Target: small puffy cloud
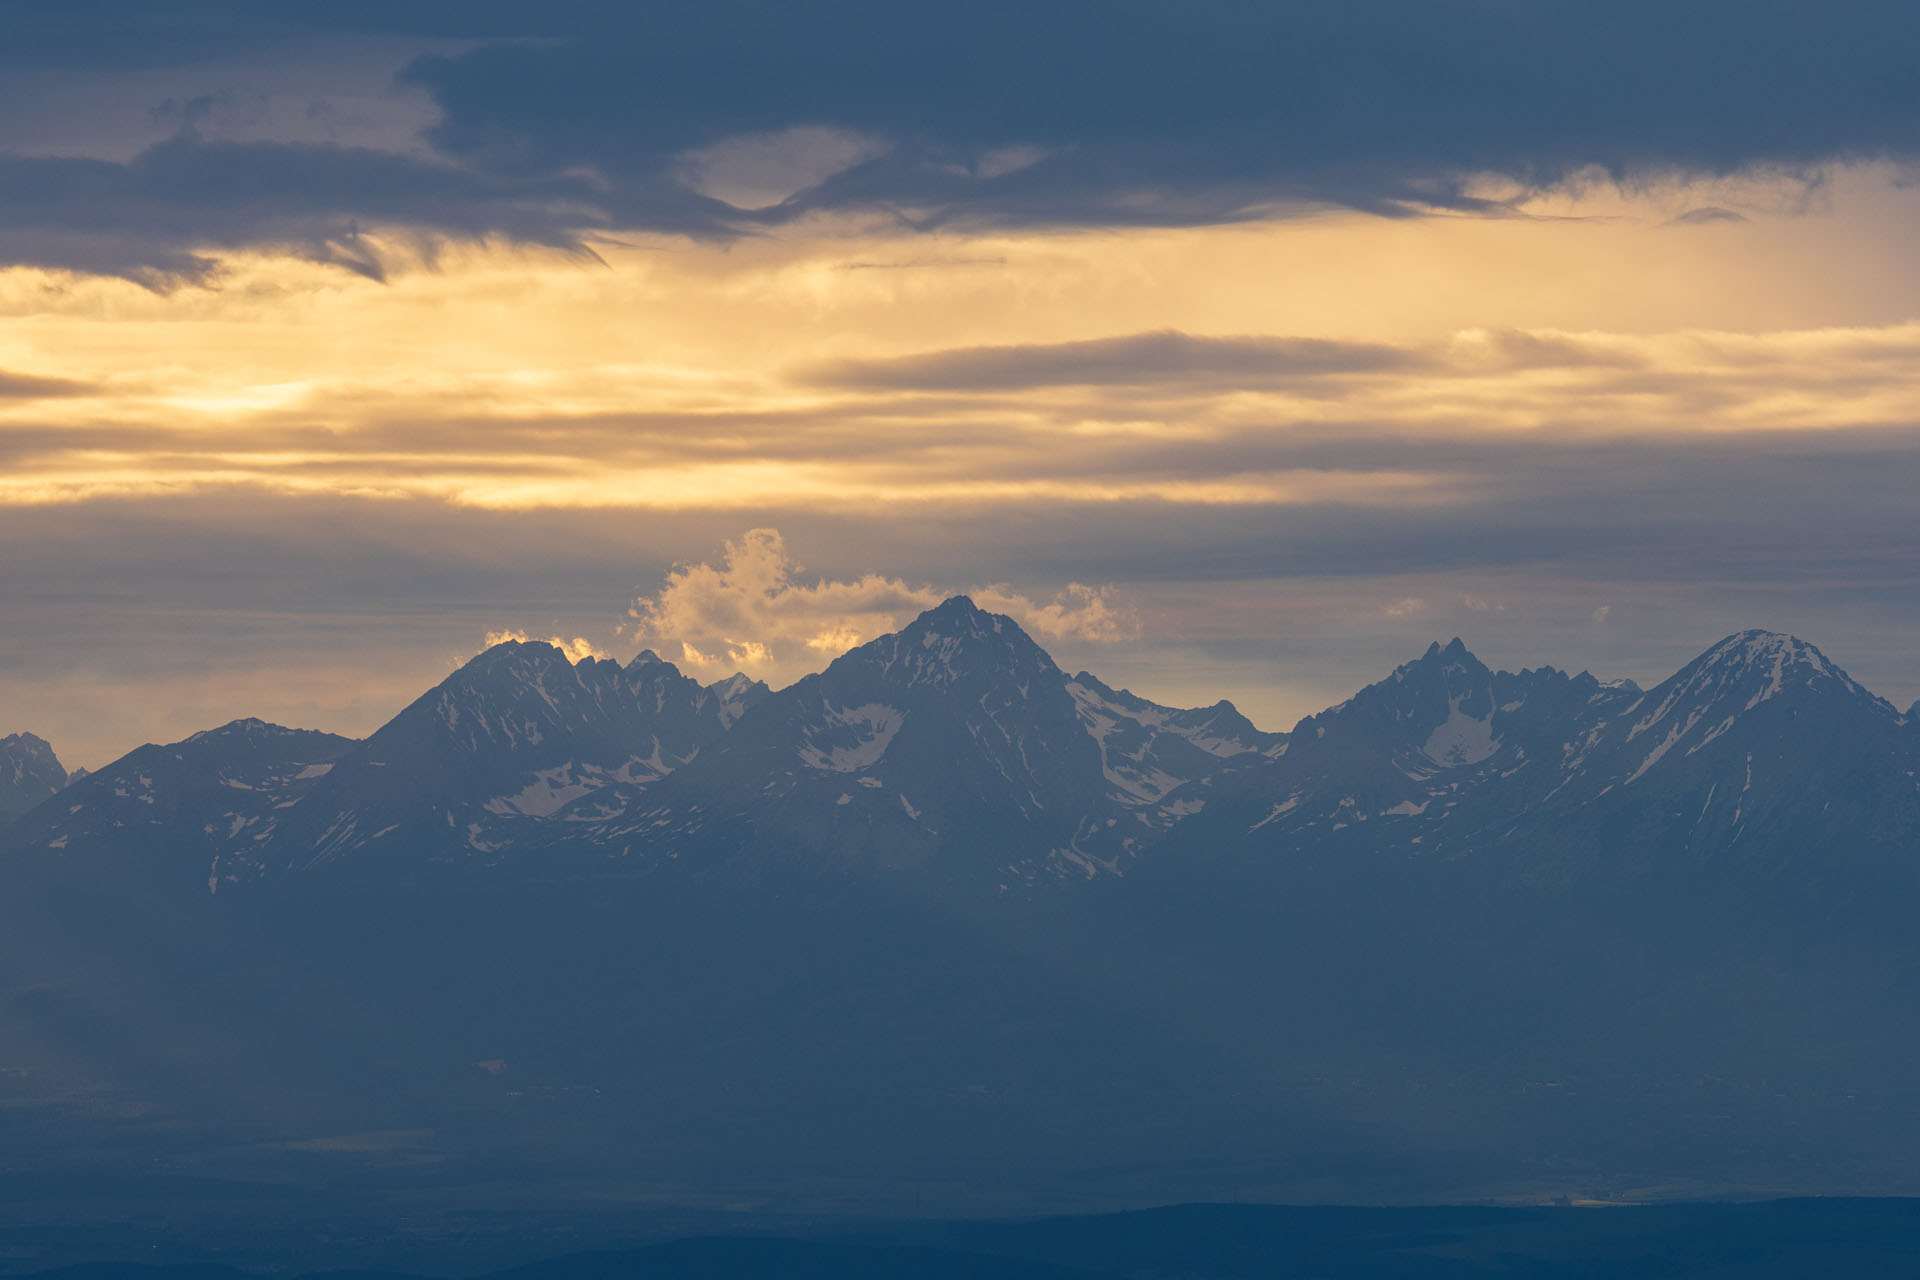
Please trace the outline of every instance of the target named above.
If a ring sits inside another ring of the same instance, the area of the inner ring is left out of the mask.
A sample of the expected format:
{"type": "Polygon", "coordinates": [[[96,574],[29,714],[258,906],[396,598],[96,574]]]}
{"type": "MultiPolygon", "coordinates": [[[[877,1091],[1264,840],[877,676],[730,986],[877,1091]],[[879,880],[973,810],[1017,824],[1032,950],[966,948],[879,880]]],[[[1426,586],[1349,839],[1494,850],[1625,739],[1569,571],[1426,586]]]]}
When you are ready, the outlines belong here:
{"type": "Polygon", "coordinates": [[[1113,589],[1071,582],[1044,605],[998,584],[975,588],[969,593],[978,606],[991,612],[1009,615],[1043,639],[1115,643],[1137,638],[1139,624],[1132,611],[1117,601],[1113,589]]]}
{"type": "Polygon", "coordinates": [[[590,658],[608,658],[608,654],[586,638],[577,636],[570,639],[557,635],[544,637],[532,636],[521,629],[489,631],[486,635],[484,643],[486,649],[505,642],[526,643],[533,640],[542,640],[560,650],[570,662],[577,663],[590,658]]]}
{"type": "MultiPolygon", "coordinates": [[[[955,592],[870,573],[853,581],[802,580],[803,566],[793,557],[779,531],[763,527],[726,541],[719,563],[683,563],[672,569],[657,594],[639,597],[629,610],[629,634],[708,676],[738,669],[772,681],[787,681],[821,668],[845,651],[901,627],[955,592]]],[[[1039,601],[999,583],[967,590],[981,608],[1010,616],[1043,641],[1119,642],[1138,635],[1138,622],[1110,588],[1071,583],[1049,601],[1039,601]]]]}
{"type": "Polygon", "coordinates": [[[885,153],[888,145],[875,138],[846,131],[818,127],[800,126],[767,133],[737,135],[681,156],[677,176],[691,190],[741,209],[768,208],[843,171],[885,153]]]}
{"type": "Polygon", "coordinates": [[[1400,618],[1413,616],[1424,612],[1427,607],[1426,601],[1418,597],[1407,597],[1385,606],[1384,613],[1391,618],[1400,618]]]}

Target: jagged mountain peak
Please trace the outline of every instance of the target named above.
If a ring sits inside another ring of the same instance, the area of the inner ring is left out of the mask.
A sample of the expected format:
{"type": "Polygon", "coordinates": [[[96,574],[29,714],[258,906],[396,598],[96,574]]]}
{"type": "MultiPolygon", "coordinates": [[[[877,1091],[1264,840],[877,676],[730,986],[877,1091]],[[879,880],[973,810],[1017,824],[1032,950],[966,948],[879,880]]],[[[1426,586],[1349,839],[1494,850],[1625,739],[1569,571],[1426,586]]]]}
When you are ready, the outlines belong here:
{"type": "Polygon", "coordinates": [[[1448,718],[1448,706],[1482,720],[1491,715],[1493,673],[1456,637],[1443,646],[1436,640],[1419,658],[1397,667],[1389,678],[1364,689],[1343,707],[1383,707],[1396,722],[1448,718]]]}
{"type": "Polygon", "coordinates": [[[1443,645],[1437,640],[1431,643],[1421,658],[1411,665],[1432,664],[1452,665],[1471,664],[1479,667],[1479,661],[1460,637],[1456,636],[1443,645]]]}
{"type": "Polygon", "coordinates": [[[591,655],[572,662],[560,648],[542,641],[509,641],[490,647],[400,712],[330,774],[283,827],[284,841],[275,851],[285,864],[305,854],[331,858],[374,844],[491,857],[512,846],[519,833],[576,805],[594,805],[657,782],[717,740],[766,687],[741,676],[709,689],[649,651],[627,664],[591,655]]]}
{"type": "Polygon", "coordinates": [[[67,785],[70,779],[49,743],[36,735],[25,732],[12,734],[0,740],[0,818],[6,818],[25,811],[67,785]]]}
{"type": "MultiPolygon", "coordinates": [[[[488,648],[454,671],[420,702],[433,701],[449,730],[465,725],[470,748],[478,749],[480,739],[504,732],[510,741],[525,736],[537,743],[544,730],[591,719],[636,698],[658,713],[671,702],[700,702],[704,695],[700,684],[651,650],[644,650],[624,666],[614,659],[587,655],[575,662],[560,647],[541,640],[507,640],[488,648]]],[[[394,722],[406,720],[411,708],[394,722]]]]}
{"type": "Polygon", "coordinates": [[[1002,615],[993,615],[979,608],[968,594],[955,594],[918,616],[913,625],[922,625],[945,634],[960,628],[972,632],[993,628],[993,621],[1002,615]]]}
{"type": "Polygon", "coordinates": [[[1431,643],[1421,657],[1397,667],[1391,679],[1397,683],[1441,683],[1451,687],[1488,683],[1493,673],[1466,645],[1458,636],[1443,644],[1437,641],[1431,643]]]}
{"type": "Polygon", "coordinates": [[[754,705],[771,693],[770,687],[764,682],[748,676],[744,673],[737,672],[704,687],[717,700],[717,713],[723,727],[729,727],[754,705]]]}
{"type": "Polygon", "coordinates": [[[1347,768],[1362,760],[1398,779],[1424,779],[1434,772],[1473,767],[1510,767],[1528,754],[1522,744],[1535,736],[1534,722],[1560,702],[1577,682],[1552,668],[1515,674],[1491,671],[1457,636],[1446,643],[1432,642],[1421,656],[1396,668],[1388,677],[1359,691],[1345,702],[1300,722],[1287,740],[1304,751],[1309,768],[1347,768]]]}
{"type": "Polygon", "coordinates": [[[980,609],[967,595],[955,595],[920,614],[896,635],[929,648],[944,641],[1004,646],[1024,651],[1043,652],[1038,644],[1009,616],[980,609]]]}
{"type": "Polygon", "coordinates": [[[242,717],[212,728],[196,732],[185,739],[183,743],[212,744],[227,741],[254,742],[266,738],[309,732],[280,726],[256,717],[242,717]]]}
{"type": "MultiPolygon", "coordinates": [[[[463,664],[456,674],[518,673],[523,675],[561,667],[571,668],[574,664],[560,648],[544,640],[505,640],[486,648],[463,664]]],[[[595,662],[591,657],[582,662],[595,662]]]]}
{"type": "Polygon", "coordinates": [[[827,674],[846,675],[859,669],[875,669],[888,683],[908,687],[928,686],[947,687],[979,680],[1008,680],[1025,686],[1038,674],[1063,684],[1066,678],[1048,654],[1010,617],[981,610],[970,598],[960,594],[921,614],[902,630],[876,639],[847,653],[830,665],[827,674]]]}
{"type": "Polygon", "coordinates": [[[16,781],[29,772],[58,770],[63,780],[65,775],[49,742],[32,733],[20,732],[0,738],[0,783],[10,778],[16,781]]]}

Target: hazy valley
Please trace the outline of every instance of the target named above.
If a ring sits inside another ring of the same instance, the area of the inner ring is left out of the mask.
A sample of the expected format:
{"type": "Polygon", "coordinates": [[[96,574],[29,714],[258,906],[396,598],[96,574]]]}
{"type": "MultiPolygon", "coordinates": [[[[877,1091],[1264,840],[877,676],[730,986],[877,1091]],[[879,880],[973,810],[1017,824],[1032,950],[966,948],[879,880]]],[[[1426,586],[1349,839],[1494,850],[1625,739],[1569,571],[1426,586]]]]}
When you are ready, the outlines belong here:
{"type": "Polygon", "coordinates": [[[4,829],[9,995],[0,1009],[0,1127],[15,1175],[126,1179],[128,1194],[448,1196],[476,1190],[526,1204],[570,1187],[638,1201],[891,1212],[1099,1208],[1226,1196],[1356,1201],[1916,1191],[1920,1100],[1909,1070],[1920,1036],[1906,1012],[1920,956],[1909,927],[1920,841],[1920,728],[1801,640],[1759,631],[1728,637],[1651,690],[1550,669],[1490,672],[1455,640],[1284,733],[1260,732],[1229,705],[1168,709],[1059,668],[1015,623],[956,598],[779,692],[739,677],[705,687],[648,653],[624,665],[514,641],[483,652],[363,742],[245,720],[127,757],[69,783],[33,739],[7,739],[11,804],[44,793],[4,829]]]}

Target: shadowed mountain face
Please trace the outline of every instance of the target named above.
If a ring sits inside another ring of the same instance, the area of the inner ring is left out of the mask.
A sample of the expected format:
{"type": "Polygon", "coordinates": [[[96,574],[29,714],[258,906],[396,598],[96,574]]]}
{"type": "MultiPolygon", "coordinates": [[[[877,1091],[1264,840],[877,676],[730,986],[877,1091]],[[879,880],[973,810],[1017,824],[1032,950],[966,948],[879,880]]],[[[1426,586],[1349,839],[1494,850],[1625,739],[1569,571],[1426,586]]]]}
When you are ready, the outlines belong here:
{"type": "Polygon", "coordinates": [[[1862,689],[1811,646],[1791,637],[1750,631],[1723,641],[1651,691],[1543,669],[1515,674],[1488,672],[1456,639],[1294,730],[1284,755],[1222,796],[1207,816],[1183,829],[1184,841],[1217,852],[1238,847],[1294,856],[1313,849],[1515,859],[1508,872],[1527,881],[1599,870],[1669,874],[1727,855],[1755,868],[1794,858],[1816,879],[1838,859],[1860,858],[1905,875],[1903,851],[1920,825],[1913,726],[1885,702],[1862,689]]]}
{"type": "Polygon", "coordinates": [[[191,883],[212,894],[221,884],[255,880],[263,867],[262,850],[292,810],[354,744],[336,735],[285,728],[246,718],[166,746],[146,745],[76,782],[20,819],[9,833],[11,840],[86,862],[110,862],[156,884],[185,888],[191,883]]]}
{"type": "Polygon", "coordinates": [[[67,784],[68,774],[47,742],[30,733],[16,733],[0,739],[0,822],[15,817],[55,793],[67,784]]]}
{"type": "Polygon", "coordinates": [[[1009,1195],[1168,1199],[1267,1188],[1362,1199],[1504,1193],[1515,1186],[1584,1192],[1657,1181],[1812,1190],[1920,1190],[1920,1092],[1903,1066],[1920,1047],[1907,1010],[1920,955],[1906,922],[1920,888],[1920,731],[1803,641],[1758,631],[1728,638],[1651,691],[1551,669],[1491,672],[1456,639],[1284,734],[1261,733],[1230,707],[1168,709],[1061,668],[1011,621],[956,598],[778,693],[739,677],[705,688],[655,657],[574,663],[546,644],[503,644],[478,657],[362,743],[247,722],[132,755],[41,804],[7,830],[3,927],[19,998],[1,1006],[0,1142],[29,1157],[284,1179],[373,1179],[615,1179],[800,1202],[821,1177],[871,1185],[1012,1186],[1009,1195]]]}
{"type": "Polygon", "coordinates": [[[345,862],[358,870],[426,859],[493,865],[549,821],[585,821],[608,788],[644,788],[692,760],[767,692],[765,685],[738,677],[705,688],[646,651],[624,667],[604,658],[572,663],[556,647],[540,642],[506,642],[479,655],[347,754],[294,810],[262,854],[278,870],[345,862]]]}
{"type": "Polygon", "coordinates": [[[765,701],[701,759],[576,837],[628,857],[663,857],[752,881],[814,871],[840,877],[868,870],[925,874],[933,884],[967,884],[1000,893],[1042,878],[1080,878],[1122,870],[1188,811],[1183,792],[1219,769],[1223,761],[1268,747],[1278,739],[1258,733],[1226,703],[1205,712],[1174,711],[1107,688],[1086,675],[1071,680],[1016,624],[955,597],[898,633],[872,641],[765,701]]]}

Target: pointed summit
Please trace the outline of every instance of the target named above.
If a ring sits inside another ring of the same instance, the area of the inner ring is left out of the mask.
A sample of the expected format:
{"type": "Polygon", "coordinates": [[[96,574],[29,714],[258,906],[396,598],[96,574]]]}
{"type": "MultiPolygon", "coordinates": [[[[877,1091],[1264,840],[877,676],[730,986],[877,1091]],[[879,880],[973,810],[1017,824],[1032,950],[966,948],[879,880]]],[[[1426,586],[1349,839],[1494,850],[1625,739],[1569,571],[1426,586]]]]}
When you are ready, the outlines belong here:
{"type": "Polygon", "coordinates": [[[1010,617],[981,610],[968,596],[956,595],[920,615],[900,632],[880,637],[841,656],[827,670],[875,667],[889,684],[907,688],[923,685],[947,687],[978,682],[1007,682],[1010,686],[1027,687],[1041,673],[1051,681],[1064,684],[1065,677],[1046,652],[1010,617]]]}
{"type": "MultiPolygon", "coordinates": [[[[443,683],[442,688],[501,688],[571,681],[574,664],[560,648],[546,641],[509,639],[492,645],[470,658],[443,683]]],[[[596,659],[582,659],[582,667],[595,663],[596,659]]]]}
{"type": "Polygon", "coordinates": [[[1469,667],[1481,670],[1486,669],[1464,643],[1457,635],[1444,645],[1434,641],[1420,658],[1403,666],[1402,670],[1423,666],[1452,667],[1456,666],[1469,667]]]}
{"type": "Polygon", "coordinates": [[[1493,724],[1495,708],[1492,672],[1471,653],[1459,637],[1454,637],[1444,648],[1435,643],[1420,661],[1395,673],[1403,694],[1413,695],[1402,706],[1405,721],[1420,728],[1431,724],[1431,731],[1418,743],[1419,753],[1438,766],[1447,768],[1480,763],[1498,750],[1500,737],[1493,724]]]}
{"type": "Polygon", "coordinates": [[[1729,636],[1708,649],[1696,662],[1721,668],[1756,669],[1783,673],[1805,672],[1815,676],[1830,676],[1850,684],[1850,679],[1815,646],[1791,634],[1755,629],[1751,629],[1729,636]]]}
{"type": "Polygon", "coordinates": [[[981,610],[967,595],[959,594],[948,598],[938,605],[920,614],[906,629],[943,635],[976,635],[999,630],[999,624],[1014,625],[1011,619],[981,610]]]}
{"type": "Polygon", "coordinates": [[[1719,641],[1647,696],[1650,703],[1658,694],[1662,704],[1699,705],[1705,702],[1739,704],[1744,712],[1776,698],[1803,690],[1826,694],[1840,694],[1880,702],[1813,645],[1790,634],[1755,629],[1737,633],[1719,641]]]}
{"type": "Polygon", "coordinates": [[[771,693],[769,685],[739,672],[730,675],[705,687],[718,701],[718,714],[723,727],[729,727],[748,710],[771,693]]]}
{"type": "Polygon", "coordinates": [[[1302,721],[1289,740],[1313,757],[1325,753],[1348,762],[1365,758],[1400,775],[1483,764],[1501,751],[1504,734],[1496,719],[1499,709],[1493,673],[1456,637],[1446,644],[1432,643],[1420,658],[1397,667],[1390,677],[1362,690],[1345,703],[1302,721]]]}
{"type": "Polygon", "coordinates": [[[1725,638],[1622,709],[1616,721],[1578,750],[1572,764],[1593,785],[1657,787],[1664,779],[1706,777],[1739,762],[1743,795],[1763,776],[1750,771],[1780,757],[1788,742],[1830,741],[1829,758],[1844,754],[1838,744],[1861,742],[1899,718],[1892,706],[1865,690],[1810,643],[1782,633],[1750,629],[1725,638]]]}
{"type": "Polygon", "coordinates": [[[32,733],[18,733],[0,739],[0,820],[25,812],[68,784],[69,776],[58,760],[50,744],[32,733]]]}

